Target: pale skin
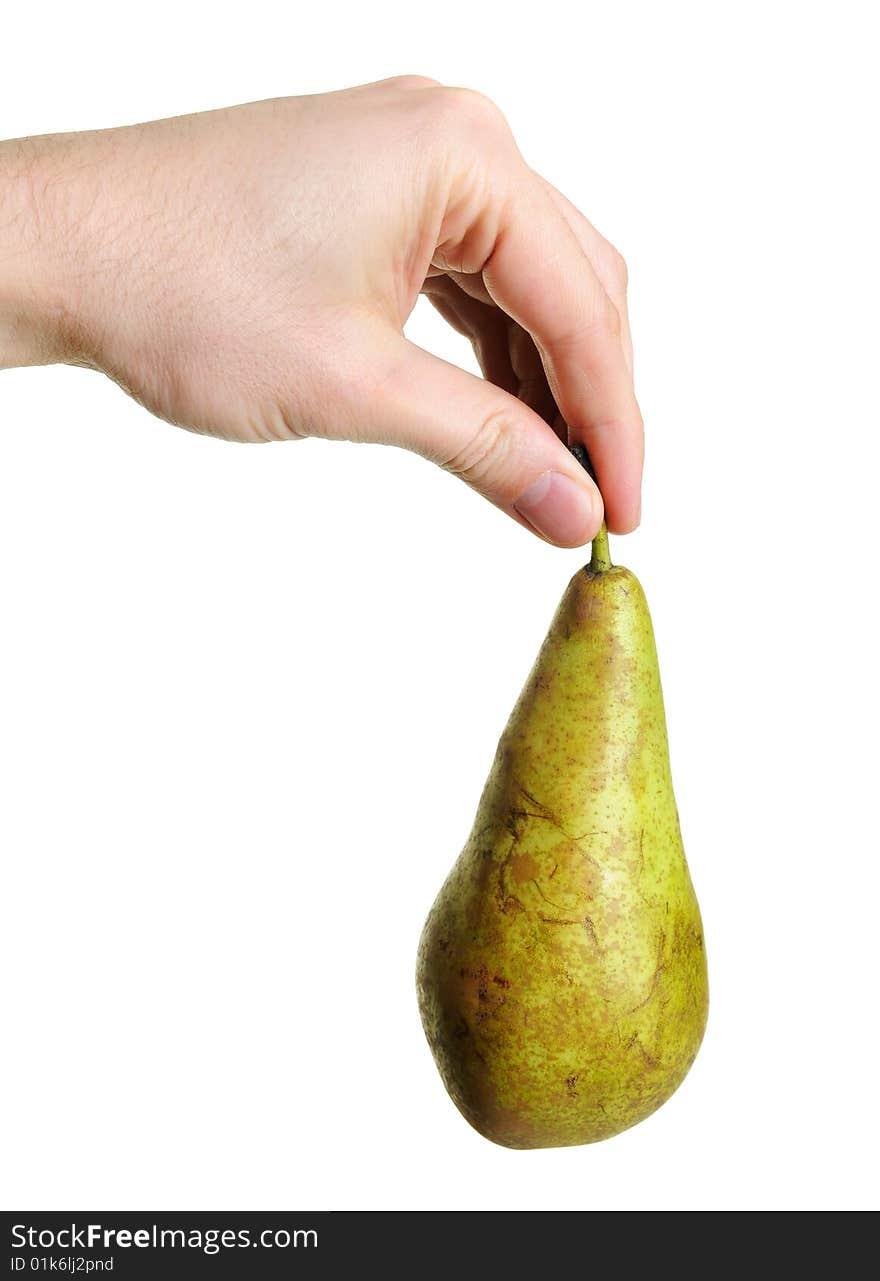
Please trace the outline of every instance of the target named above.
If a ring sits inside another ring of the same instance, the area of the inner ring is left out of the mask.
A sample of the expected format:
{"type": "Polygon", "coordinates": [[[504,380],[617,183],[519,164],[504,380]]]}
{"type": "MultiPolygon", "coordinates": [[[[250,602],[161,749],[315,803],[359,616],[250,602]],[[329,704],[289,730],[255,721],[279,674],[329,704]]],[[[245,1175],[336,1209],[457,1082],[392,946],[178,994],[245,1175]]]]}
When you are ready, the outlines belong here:
{"type": "Polygon", "coordinates": [[[195,431],[245,443],[317,437],[395,444],[419,453],[460,477],[520,524],[557,546],[582,546],[596,533],[604,514],[610,530],[624,534],[639,523],[644,432],[634,389],[624,259],[575,207],[526,163],[499,108],[479,93],[409,76],[326,94],[279,99],[130,127],[0,142],[0,368],[64,362],[102,370],[159,417],[195,431]],[[439,359],[405,339],[402,329],[421,292],[473,343],[484,379],[439,359]],[[587,446],[600,489],[568,451],[573,442],[587,446]]]}

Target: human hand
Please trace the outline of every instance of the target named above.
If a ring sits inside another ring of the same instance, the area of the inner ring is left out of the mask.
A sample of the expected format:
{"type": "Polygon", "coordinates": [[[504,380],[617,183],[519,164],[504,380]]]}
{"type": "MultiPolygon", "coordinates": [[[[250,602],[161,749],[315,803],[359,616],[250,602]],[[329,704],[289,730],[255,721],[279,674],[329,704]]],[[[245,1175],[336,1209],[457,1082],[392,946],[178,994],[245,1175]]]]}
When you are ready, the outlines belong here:
{"type": "Polygon", "coordinates": [[[564,197],[527,166],[500,111],[480,94],[404,76],[335,93],[280,99],[119,129],[23,140],[0,145],[0,366],[65,361],[101,369],[161,418],[199,432],[245,442],[315,437],[384,442],[413,449],[459,476],[519,522],[560,546],[589,541],[602,519],[602,499],[565,444],[585,443],[601,486],[609,529],[625,533],[639,522],[643,427],[633,389],[625,271],[620,255],[564,197]],[[436,358],[405,339],[401,330],[421,291],[473,343],[485,380],[436,358]]]}

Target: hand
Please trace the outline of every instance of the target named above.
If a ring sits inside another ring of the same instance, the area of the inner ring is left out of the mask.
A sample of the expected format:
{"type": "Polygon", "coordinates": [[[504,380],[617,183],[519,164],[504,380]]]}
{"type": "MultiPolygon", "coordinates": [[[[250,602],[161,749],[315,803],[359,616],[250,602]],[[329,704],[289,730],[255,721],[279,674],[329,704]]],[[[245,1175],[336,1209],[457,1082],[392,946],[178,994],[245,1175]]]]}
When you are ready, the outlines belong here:
{"type": "Polygon", "coordinates": [[[639,522],[642,424],[633,389],[625,271],[620,255],[563,196],[526,165],[498,108],[477,93],[406,76],[325,95],[280,99],[121,129],[24,140],[0,145],[0,365],[67,361],[103,370],[155,414],[192,430],[247,442],[315,436],[390,443],[413,449],[459,476],[517,520],[559,546],[578,546],[591,538],[602,519],[602,498],[564,443],[585,443],[598,476],[610,529],[625,533],[639,522]],[[436,358],[405,339],[401,330],[421,291],[474,345],[485,381],[436,358]]]}

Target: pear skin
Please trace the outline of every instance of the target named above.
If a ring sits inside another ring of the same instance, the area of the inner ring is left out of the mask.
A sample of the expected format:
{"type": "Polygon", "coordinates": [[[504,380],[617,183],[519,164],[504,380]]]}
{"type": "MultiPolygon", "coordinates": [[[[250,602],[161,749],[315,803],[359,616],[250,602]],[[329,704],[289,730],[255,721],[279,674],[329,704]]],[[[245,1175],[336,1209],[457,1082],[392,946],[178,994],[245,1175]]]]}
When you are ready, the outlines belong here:
{"type": "Polygon", "coordinates": [[[652,624],[642,588],[632,573],[607,561],[607,543],[596,542],[591,565],[577,572],[564,595],[542,649],[499,743],[470,838],[430,912],[419,946],[417,982],[422,1023],[446,1088],[463,1115],[483,1136],[514,1149],[584,1144],[611,1137],[649,1116],[678,1088],[695,1057],[707,1022],[708,988],[702,924],[682,845],[669,765],[665,718],[652,624]]]}

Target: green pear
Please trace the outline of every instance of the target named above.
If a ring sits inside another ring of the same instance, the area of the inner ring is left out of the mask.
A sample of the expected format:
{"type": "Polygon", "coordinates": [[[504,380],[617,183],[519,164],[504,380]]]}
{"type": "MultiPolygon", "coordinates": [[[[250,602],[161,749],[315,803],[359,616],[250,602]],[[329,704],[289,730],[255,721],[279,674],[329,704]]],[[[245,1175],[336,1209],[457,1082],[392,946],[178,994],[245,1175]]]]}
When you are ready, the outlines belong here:
{"type": "Polygon", "coordinates": [[[685,1077],[703,1037],[709,1005],[702,922],[684,854],[670,772],[664,710],[652,624],[642,588],[630,570],[610,565],[605,528],[594,542],[591,563],[573,577],[498,746],[469,840],[431,910],[419,946],[417,981],[422,1022],[446,1088],[465,1118],[485,1137],[511,1148],[563,1146],[600,1141],[640,1122],[668,1099],[685,1077]]]}

